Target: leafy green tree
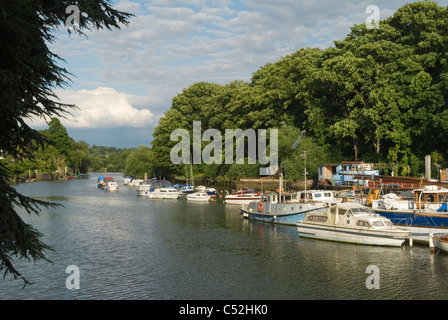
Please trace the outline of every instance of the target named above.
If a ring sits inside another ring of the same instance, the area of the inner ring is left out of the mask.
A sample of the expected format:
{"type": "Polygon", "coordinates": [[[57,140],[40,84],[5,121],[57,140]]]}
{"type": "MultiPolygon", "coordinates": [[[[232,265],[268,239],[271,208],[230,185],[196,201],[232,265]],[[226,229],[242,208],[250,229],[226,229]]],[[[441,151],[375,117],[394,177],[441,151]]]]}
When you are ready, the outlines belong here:
{"type": "MultiPolygon", "coordinates": [[[[31,157],[37,146],[43,146],[48,140],[45,136],[28,126],[25,119],[35,116],[49,119],[63,116],[73,106],[58,102],[52,90],[67,84],[67,70],[58,65],[59,57],[49,50],[48,43],[55,42],[54,31],[67,20],[66,7],[73,5],[73,1],[63,0],[30,1],[24,0],[9,1],[1,0],[0,7],[0,105],[1,110],[0,125],[0,149],[2,153],[12,157],[18,162],[31,157]]],[[[4,271],[4,275],[11,273],[15,279],[20,278],[27,284],[29,283],[14,266],[12,261],[16,258],[24,258],[28,260],[46,259],[45,251],[52,249],[41,241],[42,234],[20,218],[17,209],[22,208],[29,213],[39,213],[39,206],[51,206],[55,204],[26,197],[15,190],[8,182],[13,173],[0,162],[0,270],[4,271]]],[[[119,28],[120,24],[128,24],[131,15],[113,9],[107,0],[83,0],[76,2],[80,11],[87,14],[80,19],[76,33],[83,34],[83,30],[91,28],[97,29],[105,27],[109,29],[119,28]]]]}
{"type": "Polygon", "coordinates": [[[60,177],[64,171],[62,168],[66,167],[70,158],[71,154],[72,145],[72,141],[67,132],[65,127],[61,123],[57,117],[53,117],[49,123],[48,133],[47,137],[50,145],[54,146],[53,152],[49,153],[50,149],[47,148],[46,153],[51,155],[52,160],[56,166],[58,174],[60,177]]]}
{"type": "Polygon", "coordinates": [[[54,116],[49,123],[48,134],[48,138],[51,144],[58,150],[60,154],[66,157],[70,157],[72,147],[72,143],[71,139],[68,134],[66,129],[61,123],[59,119],[54,116]]]}
{"type": "Polygon", "coordinates": [[[152,149],[146,146],[140,146],[132,151],[127,158],[125,170],[125,174],[130,176],[143,178],[147,174],[148,178],[156,174],[154,170],[154,155],[152,149]]]}
{"type": "Polygon", "coordinates": [[[76,173],[85,173],[89,170],[88,169],[90,163],[89,150],[89,146],[86,142],[82,141],[77,142],[73,141],[72,143],[71,158],[72,167],[76,173]]]}
{"type": "MultiPolygon", "coordinates": [[[[222,132],[226,129],[299,128],[306,130],[307,134],[304,144],[310,142],[320,149],[319,153],[323,156],[330,145],[332,159],[356,159],[390,163],[396,174],[417,176],[422,172],[424,155],[435,152],[441,155],[440,159],[448,159],[448,153],[444,136],[448,129],[448,60],[446,56],[448,49],[448,9],[432,1],[421,1],[407,4],[397,10],[393,16],[382,21],[379,29],[370,29],[364,24],[352,26],[350,33],[341,41],[335,41],[335,46],[324,50],[307,48],[301,49],[273,63],[268,63],[254,73],[250,82],[235,81],[223,86],[201,82],[193,85],[174,98],[172,107],[161,120],[154,134],[153,148],[156,167],[166,174],[173,173],[182,174],[185,168],[171,164],[169,157],[170,151],[175,142],[169,141],[170,133],[177,128],[187,129],[191,133],[191,126],[194,120],[201,120],[203,130],[214,127],[222,132]]],[[[207,167],[195,164],[194,173],[209,175],[224,175],[231,169],[229,165],[207,167]]],[[[234,167],[232,173],[244,172],[234,167]]],[[[291,167],[288,172],[293,173],[295,169],[291,167]]],[[[300,177],[301,168],[295,176],[300,177]]]]}

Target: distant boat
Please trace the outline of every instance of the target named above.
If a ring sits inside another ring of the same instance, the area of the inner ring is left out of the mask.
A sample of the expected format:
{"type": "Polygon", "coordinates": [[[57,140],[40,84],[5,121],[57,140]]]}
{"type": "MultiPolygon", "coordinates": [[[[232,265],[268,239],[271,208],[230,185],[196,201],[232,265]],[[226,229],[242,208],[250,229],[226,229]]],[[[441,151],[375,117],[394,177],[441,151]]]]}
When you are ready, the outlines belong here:
{"type": "Polygon", "coordinates": [[[195,192],[197,193],[188,194],[186,197],[187,201],[192,201],[207,202],[211,200],[211,196],[204,192],[195,192]]]}
{"type": "Polygon", "coordinates": [[[151,188],[152,184],[147,182],[148,181],[142,181],[137,188],[137,194],[140,196],[147,196],[149,191],[151,188]]]}
{"type": "Polygon", "coordinates": [[[112,180],[113,181],[109,181],[106,183],[105,190],[108,191],[115,192],[119,190],[119,186],[118,183],[112,180]]]}
{"type": "Polygon", "coordinates": [[[130,176],[125,176],[123,180],[123,184],[126,185],[127,185],[132,181],[132,177],[130,176]]]}
{"type": "Polygon", "coordinates": [[[142,179],[132,179],[132,180],[128,182],[128,186],[135,187],[137,187],[143,182],[145,181],[142,179]]]}
{"type": "Polygon", "coordinates": [[[103,184],[103,183],[105,176],[99,176],[97,180],[97,186],[98,188],[102,188],[103,184]]]}
{"type": "Polygon", "coordinates": [[[189,186],[184,186],[180,188],[180,192],[184,194],[190,194],[195,192],[195,191],[192,185],[187,185],[189,186]]]}
{"type": "Polygon", "coordinates": [[[109,182],[113,181],[113,177],[107,176],[99,176],[97,180],[97,187],[100,188],[105,189],[108,182],[109,182]]]}
{"type": "Polygon", "coordinates": [[[140,196],[146,196],[152,199],[177,199],[181,194],[178,189],[174,188],[171,183],[167,180],[163,179],[153,179],[149,180],[143,180],[137,189],[137,194],[140,196]]]}
{"type": "Polygon", "coordinates": [[[205,190],[205,192],[209,195],[214,196],[212,195],[216,195],[216,189],[214,188],[207,187],[205,190]]]}
{"type": "Polygon", "coordinates": [[[243,187],[233,192],[232,191],[232,195],[240,194],[251,193],[256,193],[255,189],[251,188],[243,187]]]}
{"type": "Polygon", "coordinates": [[[255,201],[259,201],[261,198],[261,193],[242,193],[238,194],[226,195],[224,202],[227,204],[233,204],[240,205],[244,204],[248,205],[251,202],[255,201]]]}
{"type": "Polygon", "coordinates": [[[376,213],[370,208],[357,203],[339,203],[330,207],[324,212],[313,212],[307,213],[305,219],[297,222],[297,228],[300,237],[304,237],[325,240],[368,245],[391,246],[401,246],[407,237],[411,234],[410,230],[397,229],[390,220],[376,213]]]}
{"type": "Polygon", "coordinates": [[[148,191],[147,196],[151,199],[177,199],[179,198],[181,194],[178,190],[173,187],[163,187],[161,188],[157,188],[152,191],[148,191]]]}

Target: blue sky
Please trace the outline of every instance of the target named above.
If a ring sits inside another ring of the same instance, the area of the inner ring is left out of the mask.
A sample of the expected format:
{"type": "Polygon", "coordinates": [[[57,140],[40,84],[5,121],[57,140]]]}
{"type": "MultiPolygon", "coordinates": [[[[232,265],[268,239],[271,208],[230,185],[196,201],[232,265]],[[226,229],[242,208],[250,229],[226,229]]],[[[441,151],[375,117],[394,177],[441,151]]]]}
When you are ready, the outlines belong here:
{"type": "MultiPolygon", "coordinates": [[[[372,13],[365,13],[368,5],[377,5],[381,19],[385,19],[401,6],[410,1],[309,0],[157,0],[148,1],[124,0],[112,2],[115,8],[135,14],[128,27],[112,31],[104,30],[87,32],[87,38],[68,34],[66,27],[62,25],[57,35],[57,41],[50,45],[51,50],[67,61],[60,64],[73,74],[71,86],[54,91],[62,102],[75,104],[80,108],[65,120],[60,119],[74,140],[82,140],[90,144],[128,148],[151,144],[153,130],[163,113],[169,109],[173,98],[195,82],[204,81],[223,84],[236,80],[250,81],[251,74],[267,63],[276,61],[300,48],[311,47],[325,48],[333,45],[333,41],[343,39],[350,31],[351,26],[365,22],[372,13]]],[[[38,129],[47,127],[39,118],[32,125],[38,129]]],[[[447,6],[447,1],[438,1],[439,5],[447,6]]]]}

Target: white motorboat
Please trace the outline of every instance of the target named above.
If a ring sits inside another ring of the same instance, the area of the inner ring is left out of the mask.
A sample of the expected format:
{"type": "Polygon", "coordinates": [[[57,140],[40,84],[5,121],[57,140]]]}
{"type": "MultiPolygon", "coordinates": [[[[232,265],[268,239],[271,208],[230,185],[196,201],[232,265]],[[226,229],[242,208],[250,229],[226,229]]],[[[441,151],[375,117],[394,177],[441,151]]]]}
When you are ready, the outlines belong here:
{"type": "Polygon", "coordinates": [[[236,205],[248,204],[251,202],[255,201],[259,201],[261,198],[261,193],[241,193],[239,194],[234,194],[226,196],[224,200],[226,204],[238,204],[236,205]]]}
{"type": "Polygon", "coordinates": [[[127,185],[133,187],[137,187],[143,182],[145,181],[142,179],[131,179],[133,180],[129,181],[127,185]]]}
{"type": "Polygon", "coordinates": [[[193,186],[183,186],[182,188],[181,186],[180,192],[183,194],[190,194],[194,192],[194,190],[193,186]]]}
{"type": "Polygon", "coordinates": [[[216,195],[216,190],[215,188],[207,187],[204,191],[209,195],[216,195]]]}
{"type": "Polygon", "coordinates": [[[188,201],[192,201],[207,202],[211,200],[211,196],[204,192],[195,192],[197,193],[189,194],[186,197],[186,198],[188,201]]]}
{"type": "Polygon", "coordinates": [[[239,188],[239,189],[232,192],[233,196],[235,194],[250,193],[254,193],[256,192],[255,189],[251,188],[243,187],[244,188],[239,188]]]}
{"type": "Polygon", "coordinates": [[[114,181],[109,181],[106,184],[105,189],[106,191],[110,191],[113,192],[118,191],[119,187],[118,183],[114,181]]]}
{"type": "Polygon", "coordinates": [[[355,203],[339,203],[329,207],[324,213],[314,212],[307,213],[305,219],[296,223],[300,238],[303,237],[325,240],[369,245],[392,246],[401,246],[405,240],[411,233],[409,230],[399,229],[388,219],[375,213],[371,208],[355,203]]]}
{"type": "Polygon", "coordinates": [[[147,196],[151,199],[177,199],[180,197],[181,193],[176,189],[172,187],[165,187],[163,188],[156,188],[152,191],[148,191],[147,196]]]}
{"type": "Polygon", "coordinates": [[[138,196],[147,196],[150,189],[151,189],[152,185],[153,184],[146,182],[148,181],[144,181],[140,183],[137,189],[137,192],[138,196]]]}
{"type": "Polygon", "coordinates": [[[123,185],[127,185],[132,181],[132,177],[130,176],[125,176],[123,179],[123,185]]]}
{"type": "MultiPolygon", "coordinates": [[[[194,188],[195,193],[196,192],[204,192],[208,194],[209,195],[214,195],[216,194],[216,190],[217,189],[208,187],[201,185],[194,188]]],[[[189,189],[193,191],[193,188],[189,189]]]]}

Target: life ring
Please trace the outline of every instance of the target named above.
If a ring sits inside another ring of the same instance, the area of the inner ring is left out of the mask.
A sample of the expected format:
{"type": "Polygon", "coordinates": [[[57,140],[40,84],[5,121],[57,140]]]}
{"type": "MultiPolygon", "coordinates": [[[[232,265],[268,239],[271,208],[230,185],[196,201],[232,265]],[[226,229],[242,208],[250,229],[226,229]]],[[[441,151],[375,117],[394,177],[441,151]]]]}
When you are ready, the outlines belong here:
{"type": "Polygon", "coordinates": [[[258,207],[258,209],[260,212],[263,211],[263,203],[260,203],[258,207]]]}

